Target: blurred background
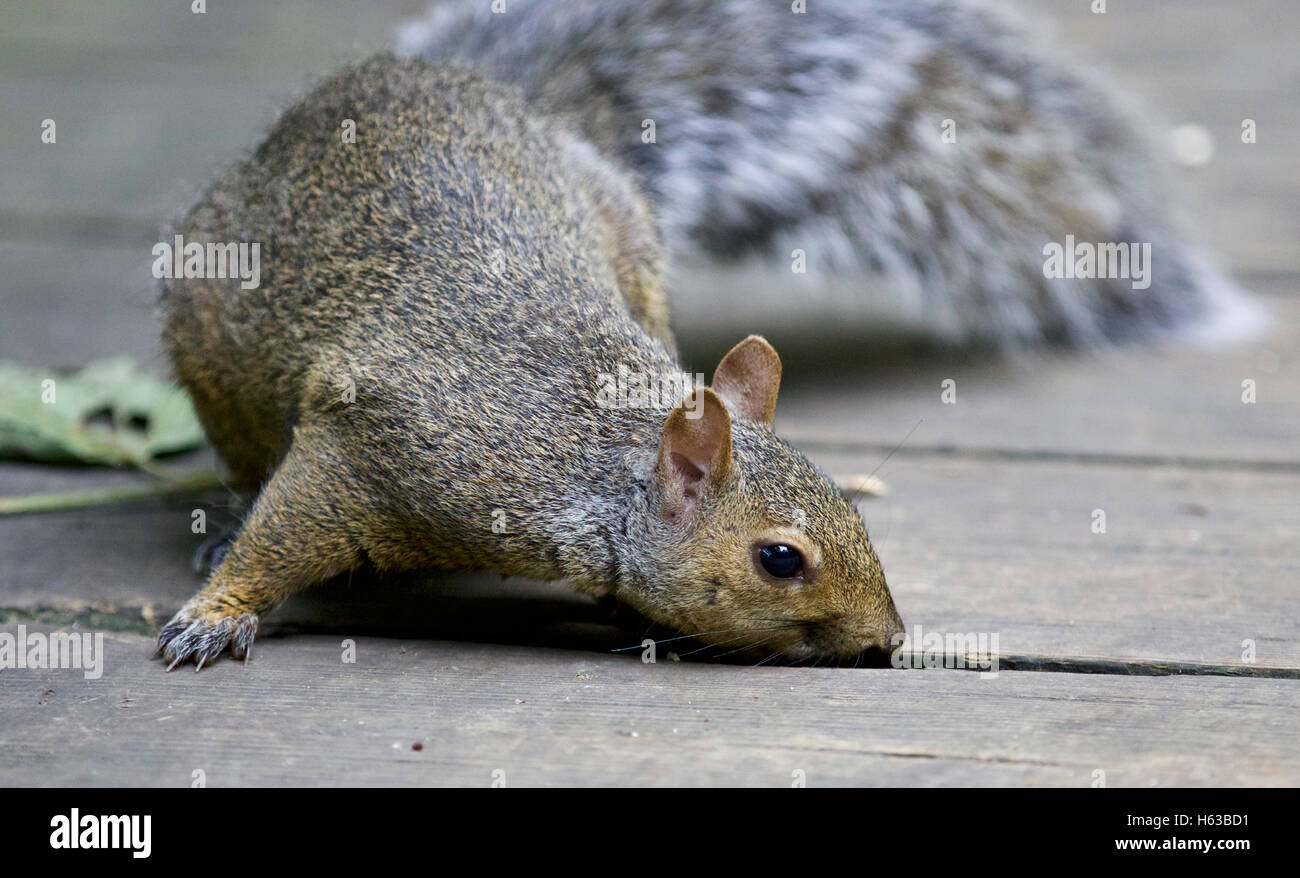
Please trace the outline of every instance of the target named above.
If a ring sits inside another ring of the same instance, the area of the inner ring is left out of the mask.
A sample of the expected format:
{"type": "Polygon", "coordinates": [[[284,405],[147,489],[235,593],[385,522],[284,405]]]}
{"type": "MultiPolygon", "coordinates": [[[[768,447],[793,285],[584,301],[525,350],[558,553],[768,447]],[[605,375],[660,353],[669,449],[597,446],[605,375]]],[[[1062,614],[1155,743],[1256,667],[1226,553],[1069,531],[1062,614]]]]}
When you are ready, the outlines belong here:
{"type": "MultiPolygon", "coordinates": [[[[342,0],[209,3],[207,14],[195,15],[183,0],[10,1],[0,11],[0,298],[0,357],[47,365],[73,365],[115,353],[131,353],[158,370],[149,251],[165,221],[186,206],[209,175],[253,145],[283,105],[325,71],[389,44],[399,23],[427,11],[427,0],[342,0]],[[49,117],[57,122],[57,145],[41,143],[41,123],[49,117]]],[[[1171,132],[1163,143],[1182,157],[1172,182],[1185,207],[1191,228],[1249,288],[1254,277],[1295,271],[1300,228],[1296,147],[1300,132],[1300,102],[1295,101],[1300,65],[1293,43],[1300,7],[1289,0],[1112,2],[1106,15],[1094,14],[1085,0],[1017,0],[1015,5],[1048,36],[1048,49],[1104,73],[1171,132]],[[1244,147],[1238,134],[1243,117],[1259,122],[1258,143],[1244,147]]]]}

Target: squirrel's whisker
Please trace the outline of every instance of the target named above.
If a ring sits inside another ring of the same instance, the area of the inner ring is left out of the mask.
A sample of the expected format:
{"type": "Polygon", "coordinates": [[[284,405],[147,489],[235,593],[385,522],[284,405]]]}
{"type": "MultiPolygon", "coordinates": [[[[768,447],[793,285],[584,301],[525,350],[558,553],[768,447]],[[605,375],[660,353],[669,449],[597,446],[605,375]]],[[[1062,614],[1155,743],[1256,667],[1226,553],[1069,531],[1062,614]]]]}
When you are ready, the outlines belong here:
{"type": "Polygon", "coordinates": [[[781,651],[774,653],[766,658],[761,660],[754,665],[755,668],[775,659],[776,659],[785,654],[785,650],[781,650],[781,651]]]}
{"type": "Polygon", "coordinates": [[[771,636],[756,643],[748,645],[714,656],[714,658],[719,658],[749,649],[756,648],[771,640],[771,636]]]}
{"type": "Polygon", "coordinates": [[[681,653],[680,657],[686,657],[711,648],[720,648],[738,640],[746,635],[742,634],[729,638],[721,643],[707,643],[698,648],[685,653],[681,653]]]}
{"type": "MultiPolygon", "coordinates": [[[[678,640],[690,638],[696,638],[710,635],[731,633],[736,632],[775,630],[775,628],[745,628],[740,628],[722,629],[713,631],[701,632],[694,634],[685,634],[663,639],[656,639],[653,641],[656,645],[673,642],[678,640]]],[[[611,651],[625,651],[643,648],[643,644],[639,643],[636,645],[612,649],[611,651]]]]}

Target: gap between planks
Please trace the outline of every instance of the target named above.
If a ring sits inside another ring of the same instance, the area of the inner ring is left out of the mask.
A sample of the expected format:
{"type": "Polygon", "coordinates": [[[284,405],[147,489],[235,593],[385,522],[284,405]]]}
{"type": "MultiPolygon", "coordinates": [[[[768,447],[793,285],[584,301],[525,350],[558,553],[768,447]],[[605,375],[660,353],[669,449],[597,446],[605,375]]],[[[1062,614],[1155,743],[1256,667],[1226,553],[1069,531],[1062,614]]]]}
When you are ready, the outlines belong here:
{"type": "MultiPolygon", "coordinates": [[[[997,656],[997,672],[1047,672],[1125,676],[1218,676],[1275,679],[1300,679],[1300,668],[1292,667],[1242,665],[1144,659],[1111,659],[1092,657],[1062,657],[1027,655],[997,656]]],[[[988,672],[976,662],[988,664],[988,656],[964,656],[965,667],[955,669],[982,672],[988,672]]]]}
{"type": "MultiPolygon", "coordinates": [[[[996,655],[997,672],[1050,672],[1092,675],[1133,676],[1218,676],[1263,679],[1300,679],[1300,667],[1260,666],[1146,659],[1125,659],[1076,656],[1022,655],[996,655]]],[[[71,624],[114,632],[151,636],[157,626],[152,607],[116,607],[101,610],[89,607],[80,610],[47,606],[43,607],[0,607],[0,620],[7,625],[27,623],[65,628],[71,624]]],[[[942,664],[932,668],[924,667],[924,652],[911,651],[902,653],[903,670],[961,670],[987,674],[990,657],[986,655],[964,654],[962,667],[948,667],[942,664]]],[[[621,650],[594,650],[588,650],[594,655],[614,655],[621,650]]],[[[837,668],[841,670],[870,670],[874,668],[837,668]]],[[[278,627],[293,629],[299,626],[283,625],[278,627]]],[[[574,649],[570,643],[561,648],[574,649]]],[[[308,627],[299,631],[310,631],[313,626],[308,627]]]]}

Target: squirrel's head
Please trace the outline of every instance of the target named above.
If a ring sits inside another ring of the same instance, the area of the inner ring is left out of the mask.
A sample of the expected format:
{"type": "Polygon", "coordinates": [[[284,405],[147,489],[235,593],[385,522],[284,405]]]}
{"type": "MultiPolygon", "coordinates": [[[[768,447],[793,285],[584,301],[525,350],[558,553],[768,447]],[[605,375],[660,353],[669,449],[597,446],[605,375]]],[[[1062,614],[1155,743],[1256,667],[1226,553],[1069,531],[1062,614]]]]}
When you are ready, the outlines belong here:
{"type": "Polygon", "coordinates": [[[711,387],[697,389],[670,412],[664,423],[649,492],[645,545],[633,586],[620,595],[646,616],[725,650],[791,661],[818,659],[880,662],[891,650],[891,637],[903,628],[860,513],[828,477],[770,430],[782,371],[778,355],[764,339],[753,335],[733,348],[717,367],[711,387]]]}

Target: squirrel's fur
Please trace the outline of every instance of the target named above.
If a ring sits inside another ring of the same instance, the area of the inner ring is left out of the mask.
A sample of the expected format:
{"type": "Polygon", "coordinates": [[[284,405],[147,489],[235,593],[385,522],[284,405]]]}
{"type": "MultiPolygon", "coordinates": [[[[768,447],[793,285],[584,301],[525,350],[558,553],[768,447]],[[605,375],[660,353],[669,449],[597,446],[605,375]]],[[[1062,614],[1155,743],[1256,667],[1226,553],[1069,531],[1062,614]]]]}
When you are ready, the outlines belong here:
{"type": "Polygon", "coordinates": [[[598,407],[601,373],[681,374],[668,329],[658,234],[647,205],[623,173],[553,121],[533,114],[515,91],[465,72],[380,56],[332,76],[285,112],[256,152],[223,174],[175,229],[191,242],[261,242],[261,288],[242,290],[238,280],[166,280],[162,296],[166,349],[210,436],[241,487],[262,488],[238,536],[205,588],[164,628],[158,644],[169,660],[206,662],[226,649],[246,657],[259,618],[287,594],[368,562],[381,569],[480,568],[541,579],[566,579],[591,592],[612,594],[658,622],[733,648],[761,648],[793,658],[850,657],[888,642],[901,625],[858,512],[823,475],[769,429],[781,365],[765,341],[750,337],[723,360],[710,387],[648,407],[598,407]],[[754,548],[766,539],[795,544],[805,553],[809,577],[798,583],[769,581],[755,566],[754,548]],[[339,137],[343,120],[355,121],[355,144],[339,137]]]}
{"type": "Polygon", "coordinates": [[[502,15],[481,0],[450,0],[402,30],[400,49],[432,61],[465,64],[523,88],[533,108],[569,119],[603,154],[634,172],[652,200],[671,256],[673,309],[684,320],[744,309],[748,327],[783,328],[804,319],[810,329],[881,322],[957,341],[979,341],[1013,347],[1054,341],[1082,345],[1168,337],[1181,330],[1229,334],[1255,323],[1254,308],[1173,227],[1158,167],[1135,125],[1101,87],[1049,58],[1022,29],[985,3],[950,0],[816,0],[795,14],[790,3],[744,0],[509,0],[502,15]],[[1129,280],[1046,278],[1043,247],[1070,234],[1079,242],[1151,243],[1152,283],[1136,290],[1129,280]],[[806,275],[792,274],[792,253],[804,253],[806,275]],[[653,143],[645,137],[647,120],[654,123],[653,143]],[[946,119],[956,141],[943,139],[946,119]]]}

